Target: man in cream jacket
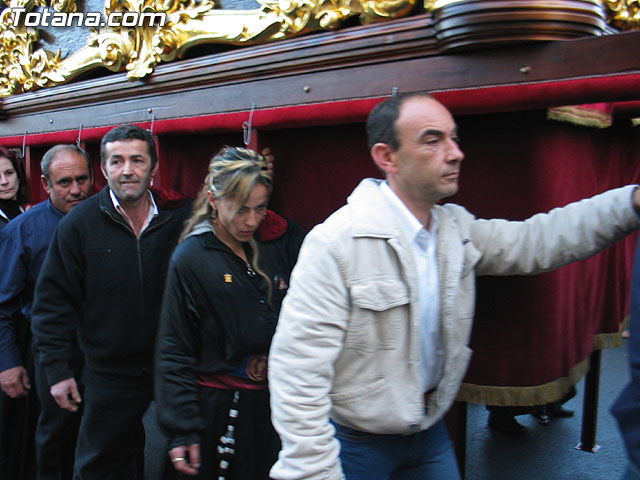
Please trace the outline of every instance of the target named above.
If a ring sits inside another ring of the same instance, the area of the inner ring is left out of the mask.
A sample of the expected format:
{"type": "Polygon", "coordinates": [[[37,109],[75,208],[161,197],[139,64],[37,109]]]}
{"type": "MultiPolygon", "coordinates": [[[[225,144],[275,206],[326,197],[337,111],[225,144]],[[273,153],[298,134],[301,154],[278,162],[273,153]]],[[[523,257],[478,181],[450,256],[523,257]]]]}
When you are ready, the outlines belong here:
{"type": "Polygon", "coordinates": [[[455,456],[443,420],[456,395],[472,354],[468,346],[474,312],[476,275],[534,274],[548,271],[595,254],[640,227],[640,191],[634,186],[617,189],[517,223],[503,220],[478,220],[463,208],[453,204],[435,205],[442,199],[456,193],[463,155],[458,145],[456,125],[448,109],[427,94],[400,94],[384,101],[373,110],[367,123],[371,157],[386,177],[386,181],[366,179],[353,191],[346,204],[306,237],[282,309],[268,362],[273,422],[282,439],[282,451],[270,474],[274,479],[381,480],[392,479],[459,479],[455,456]]]}

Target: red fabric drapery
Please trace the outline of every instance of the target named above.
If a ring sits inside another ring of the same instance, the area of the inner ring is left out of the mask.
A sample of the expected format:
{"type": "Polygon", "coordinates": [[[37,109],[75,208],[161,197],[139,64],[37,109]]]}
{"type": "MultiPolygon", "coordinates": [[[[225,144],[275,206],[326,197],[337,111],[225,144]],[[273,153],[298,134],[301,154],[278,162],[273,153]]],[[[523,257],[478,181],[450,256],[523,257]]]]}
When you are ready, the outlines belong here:
{"type": "MultiPolygon", "coordinates": [[[[631,237],[591,259],[543,275],[527,277],[482,277],[478,279],[478,302],[476,320],[471,342],[474,353],[461,395],[465,400],[488,404],[539,404],[558,399],[569,385],[578,381],[584,371],[581,367],[594,347],[611,346],[628,309],[628,291],[630,268],[635,242],[631,237]]],[[[462,116],[457,118],[465,156],[460,193],[449,200],[463,205],[479,217],[517,220],[623,185],[640,181],[640,138],[629,122],[614,123],[611,128],[599,130],[546,120],[546,110],[462,116]]],[[[310,228],[342,205],[351,191],[364,176],[379,176],[368,155],[363,124],[356,123],[347,125],[284,129],[263,132],[260,143],[271,146],[276,155],[275,188],[271,204],[276,211],[310,228]]],[[[173,137],[160,146],[172,169],[169,175],[176,187],[195,195],[204,176],[209,156],[223,143],[241,144],[241,134],[217,136],[215,142],[195,135],[173,137]]]]}
{"type": "MultiPolygon", "coordinates": [[[[474,354],[462,392],[467,400],[489,404],[540,404],[560,398],[568,386],[581,378],[583,365],[594,347],[611,346],[628,309],[628,290],[631,260],[636,240],[629,238],[588,260],[543,275],[526,277],[482,277],[478,279],[478,308],[471,343],[474,354]]],[[[619,122],[607,129],[593,129],[547,120],[545,110],[462,116],[457,118],[464,153],[460,193],[449,200],[463,205],[480,218],[502,218],[517,220],[623,185],[640,182],[640,137],[629,122],[619,122]]],[[[310,228],[338,208],[363,176],[380,176],[369,158],[362,124],[348,126],[285,130],[268,133],[266,141],[276,153],[276,186],[272,202],[273,209],[310,228]]]]}
{"type": "MultiPolygon", "coordinates": [[[[480,217],[498,217],[517,220],[611,188],[640,181],[640,139],[629,123],[614,123],[610,129],[596,130],[546,120],[546,107],[588,101],[594,90],[602,101],[640,98],[640,74],[540,84],[492,87],[435,93],[458,116],[465,156],[460,193],[451,200],[461,204],[480,217]],[[536,107],[540,110],[488,114],[536,107]],[[605,86],[615,94],[603,94],[605,86]]],[[[617,331],[627,309],[627,294],[633,242],[631,238],[590,259],[538,277],[479,278],[477,317],[471,343],[475,353],[461,395],[466,400],[490,404],[539,404],[559,398],[561,388],[578,380],[579,368],[593,348],[595,336],[617,331]]],[[[262,144],[271,146],[277,158],[272,209],[310,228],[343,204],[347,196],[364,176],[379,176],[367,152],[363,122],[370,110],[380,99],[375,98],[256,111],[253,120],[262,144]]],[[[242,145],[241,124],[248,119],[248,111],[183,119],[155,121],[154,133],[158,134],[162,168],[160,184],[193,196],[199,190],[210,156],[223,144],[242,145]]],[[[27,145],[37,146],[31,160],[37,162],[47,146],[61,142],[76,142],[77,130],[28,136],[27,145]]],[[[110,127],[84,130],[82,136],[93,158],[98,158],[98,141],[110,127]]],[[[0,144],[22,146],[22,136],[0,138],[0,144]]],[[[97,186],[105,185],[97,170],[97,186]]]]}
{"type": "MultiPolygon", "coordinates": [[[[588,103],[596,100],[603,102],[634,100],[640,99],[640,73],[635,73],[509,85],[485,86],[464,89],[436,91],[432,93],[455,114],[477,114],[536,109],[562,105],[588,103]]],[[[260,129],[278,129],[303,126],[316,126],[363,122],[370,111],[383,98],[365,98],[256,110],[253,119],[254,127],[260,129]]],[[[154,133],[160,135],[183,135],[216,132],[239,132],[249,113],[243,111],[174,119],[158,120],[154,122],[154,133]]],[[[79,131],[75,129],[46,133],[26,134],[27,145],[52,145],[58,143],[73,143],[77,140],[79,131]]],[[[89,128],[82,130],[82,141],[97,143],[112,126],[107,127],[89,128]]],[[[0,137],[0,145],[20,147],[25,139],[24,135],[0,137]]],[[[142,125],[148,128],[152,125],[150,121],[142,125]]]]}
{"type": "MultiPolygon", "coordinates": [[[[460,399],[495,405],[536,405],[559,399],[568,386],[578,381],[586,369],[586,360],[593,348],[614,346],[621,323],[627,313],[630,267],[636,242],[632,237],[587,260],[569,265],[557,271],[532,277],[483,277],[478,279],[478,296],[475,322],[471,342],[474,353],[460,399]]],[[[629,122],[621,122],[608,129],[593,129],[544,120],[542,112],[498,115],[495,123],[485,118],[470,118],[461,122],[462,137],[467,154],[460,193],[455,199],[479,217],[499,217],[517,220],[616,187],[640,181],[640,136],[629,122]]]]}

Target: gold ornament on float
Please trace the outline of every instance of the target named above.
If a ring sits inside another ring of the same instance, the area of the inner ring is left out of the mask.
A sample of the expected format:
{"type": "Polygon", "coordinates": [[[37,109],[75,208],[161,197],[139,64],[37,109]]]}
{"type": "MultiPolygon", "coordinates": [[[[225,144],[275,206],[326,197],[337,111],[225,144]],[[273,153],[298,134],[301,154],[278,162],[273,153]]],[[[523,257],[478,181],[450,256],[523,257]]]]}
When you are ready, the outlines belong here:
{"type": "Polygon", "coordinates": [[[129,79],[140,79],[150,74],[158,63],[171,61],[182,57],[188,48],[201,44],[251,45],[289,38],[313,31],[337,29],[345,19],[358,15],[362,24],[408,15],[418,0],[297,0],[259,1],[260,8],[252,10],[230,10],[216,9],[212,0],[106,0],[104,7],[105,19],[115,12],[158,13],[167,15],[163,26],[157,24],[131,27],[104,27],[92,30],[85,47],[63,59],[60,54],[43,49],[33,50],[40,35],[36,28],[24,26],[24,22],[16,24],[11,9],[22,8],[27,14],[38,6],[51,8],[59,12],[76,12],[75,0],[53,0],[49,3],[17,0],[12,0],[7,8],[2,12],[0,54],[2,69],[0,76],[0,96],[6,96],[66,82],[96,68],[104,67],[114,72],[126,70],[129,79]]]}
{"type": "Polygon", "coordinates": [[[621,30],[636,30],[640,29],[640,0],[603,0],[608,14],[610,24],[615,27],[621,30]]]}
{"type": "MultiPolygon", "coordinates": [[[[407,16],[417,5],[417,0],[257,0],[261,8],[250,10],[219,9],[213,0],[104,0],[104,19],[116,14],[162,15],[165,19],[164,24],[148,22],[140,26],[101,26],[91,29],[86,46],[62,58],[60,51],[54,53],[38,46],[40,32],[37,27],[25,26],[25,21],[16,21],[15,8],[21,9],[24,14],[45,9],[67,15],[78,11],[75,0],[11,0],[0,14],[0,97],[27,92],[68,82],[92,70],[105,68],[113,72],[126,71],[130,80],[142,79],[152,73],[156,65],[182,58],[188,49],[203,44],[252,45],[286,39],[315,31],[338,29],[344,21],[357,16],[361,24],[365,24],[407,16]]],[[[602,0],[611,16],[611,22],[620,29],[638,28],[640,0],[602,0]]],[[[473,0],[424,0],[420,6],[424,11],[431,12],[453,4],[473,0]]]]}

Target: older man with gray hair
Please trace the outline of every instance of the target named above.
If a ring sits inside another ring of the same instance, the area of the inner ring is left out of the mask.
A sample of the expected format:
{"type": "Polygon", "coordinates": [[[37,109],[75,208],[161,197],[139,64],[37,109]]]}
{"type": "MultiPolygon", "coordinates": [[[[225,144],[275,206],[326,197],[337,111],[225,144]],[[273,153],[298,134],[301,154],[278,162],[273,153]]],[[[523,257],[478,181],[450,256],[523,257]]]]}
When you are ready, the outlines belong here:
{"type": "MultiPolygon", "coordinates": [[[[84,150],[74,145],[60,144],[48,150],[41,161],[42,185],[50,197],[11,221],[0,233],[0,257],[4,263],[0,276],[0,382],[2,405],[2,456],[5,460],[0,469],[0,478],[17,478],[25,467],[15,463],[32,461],[24,458],[25,451],[9,453],[9,449],[20,448],[23,442],[14,443],[19,434],[10,427],[23,421],[25,415],[8,419],[9,411],[27,403],[26,396],[37,394],[41,406],[36,431],[36,470],[38,480],[62,480],[71,478],[79,417],[60,409],[51,396],[41,364],[31,350],[30,319],[34,288],[49,245],[59,221],[76,205],[88,197],[92,190],[92,173],[90,159],[84,150]],[[35,377],[35,389],[31,388],[32,375],[35,377]]],[[[79,369],[82,362],[77,346],[75,329],[70,329],[67,334],[75,347],[74,366],[79,369]]]]}

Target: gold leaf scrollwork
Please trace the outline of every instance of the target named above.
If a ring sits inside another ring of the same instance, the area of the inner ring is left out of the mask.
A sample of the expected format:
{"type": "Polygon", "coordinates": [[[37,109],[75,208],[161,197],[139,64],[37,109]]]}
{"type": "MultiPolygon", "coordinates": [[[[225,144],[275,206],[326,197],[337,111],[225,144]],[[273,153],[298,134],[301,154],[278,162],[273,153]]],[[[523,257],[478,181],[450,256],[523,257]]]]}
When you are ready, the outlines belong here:
{"type": "MultiPolygon", "coordinates": [[[[64,80],[57,72],[61,62],[60,53],[53,53],[48,50],[40,49],[33,51],[33,47],[39,39],[39,30],[21,25],[15,26],[14,12],[8,9],[2,12],[2,21],[0,25],[0,65],[2,69],[0,76],[0,96],[6,96],[52,85],[64,80]]],[[[34,2],[27,2],[15,1],[10,4],[10,8],[21,8],[28,12],[38,5],[34,2]]]]}
{"type": "Polygon", "coordinates": [[[615,27],[621,30],[636,30],[640,29],[640,0],[603,0],[608,13],[610,23],[615,27]]]}
{"type": "MultiPolygon", "coordinates": [[[[3,68],[0,77],[0,97],[69,81],[90,70],[101,67],[114,71],[126,71],[129,79],[138,79],[150,74],[158,63],[171,61],[182,56],[188,48],[205,43],[217,43],[237,45],[249,45],[288,38],[315,30],[328,30],[338,28],[343,20],[358,15],[362,24],[407,15],[413,8],[418,0],[258,0],[260,8],[252,10],[232,10],[216,9],[214,0],[105,0],[104,11],[106,19],[114,12],[156,13],[166,14],[164,26],[158,23],[132,27],[108,27],[92,31],[85,47],[63,59],[44,49],[34,50],[39,34],[37,29],[14,23],[12,11],[3,11],[0,26],[3,35],[0,45],[0,61],[3,68]]],[[[77,12],[76,0],[13,0],[8,8],[21,7],[28,13],[38,6],[62,12],[77,12]]]]}
{"type": "MultiPolygon", "coordinates": [[[[50,6],[54,11],[72,13],[77,12],[77,5],[75,0],[52,0],[50,6]]],[[[46,5],[40,5],[43,6],[48,6],[46,5]]],[[[46,2],[41,2],[44,3],[46,2]]]]}
{"type": "MultiPolygon", "coordinates": [[[[418,0],[258,0],[259,8],[251,10],[228,10],[216,8],[215,0],[105,0],[104,11],[106,19],[114,12],[166,15],[164,24],[154,23],[130,27],[107,26],[91,32],[85,47],[62,59],[60,54],[36,48],[39,37],[38,29],[15,23],[11,8],[21,8],[28,13],[36,8],[48,8],[58,12],[77,12],[76,0],[11,0],[8,7],[0,13],[0,96],[16,94],[67,82],[90,70],[102,67],[114,72],[126,71],[129,79],[140,79],[150,74],[159,63],[172,61],[183,56],[187,49],[200,44],[250,45],[289,38],[312,31],[336,29],[346,20],[356,15],[363,24],[405,16],[415,8],[418,0]]],[[[611,16],[613,24],[621,29],[637,29],[640,22],[640,0],[602,0],[611,16]]],[[[465,0],[422,0],[421,8],[431,12],[445,5],[465,0]]]]}
{"type": "Polygon", "coordinates": [[[432,11],[443,7],[451,4],[466,1],[464,0],[423,0],[423,8],[427,11],[432,11]]]}

